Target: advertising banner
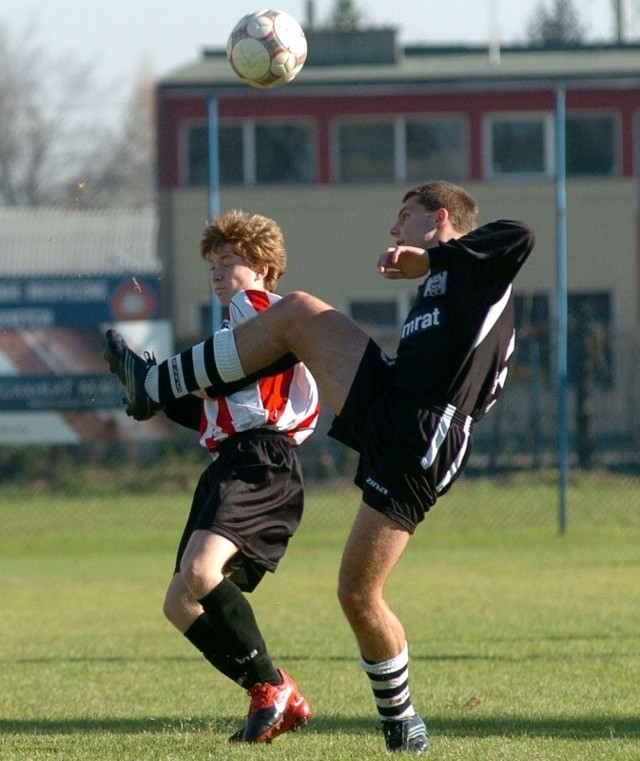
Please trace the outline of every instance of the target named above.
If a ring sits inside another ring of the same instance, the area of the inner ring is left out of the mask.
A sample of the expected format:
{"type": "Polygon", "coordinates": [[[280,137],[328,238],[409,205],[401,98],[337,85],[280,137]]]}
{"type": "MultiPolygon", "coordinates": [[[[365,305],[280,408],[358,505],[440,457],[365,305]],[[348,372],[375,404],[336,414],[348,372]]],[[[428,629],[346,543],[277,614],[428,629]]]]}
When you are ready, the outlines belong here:
{"type": "Polygon", "coordinates": [[[109,437],[161,438],[167,435],[168,428],[163,416],[142,426],[127,418],[122,405],[123,391],[116,377],[110,373],[103,355],[102,343],[104,331],[111,327],[118,329],[136,352],[151,351],[161,358],[172,352],[172,332],[164,315],[158,277],[145,274],[124,276],[106,276],[0,277],[0,443],[48,443],[99,440],[109,437]]]}

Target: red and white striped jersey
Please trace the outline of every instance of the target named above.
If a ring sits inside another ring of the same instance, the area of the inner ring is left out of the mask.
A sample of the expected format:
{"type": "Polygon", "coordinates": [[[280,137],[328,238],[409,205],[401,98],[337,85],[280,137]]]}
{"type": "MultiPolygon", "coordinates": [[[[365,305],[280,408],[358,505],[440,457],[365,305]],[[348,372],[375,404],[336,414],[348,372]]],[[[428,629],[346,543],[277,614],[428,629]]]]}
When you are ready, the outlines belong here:
{"type": "MultiPolygon", "coordinates": [[[[200,443],[214,454],[224,439],[242,431],[257,428],[283,432],[299,445],[312,434],[316,426],[320,410],[318,390],[314,378],[301,362],[283,373],[263,378],[241,390],[230,395],[211,398],[204,392],[199,393],[204,399],[200,429],[200,443]]],[[[280,299],[278,295],[270,292],[257,290],[246,290],[235,294],[230,303],[228,317],[222,329],[230,329],[247,321],[280,299]]]]}

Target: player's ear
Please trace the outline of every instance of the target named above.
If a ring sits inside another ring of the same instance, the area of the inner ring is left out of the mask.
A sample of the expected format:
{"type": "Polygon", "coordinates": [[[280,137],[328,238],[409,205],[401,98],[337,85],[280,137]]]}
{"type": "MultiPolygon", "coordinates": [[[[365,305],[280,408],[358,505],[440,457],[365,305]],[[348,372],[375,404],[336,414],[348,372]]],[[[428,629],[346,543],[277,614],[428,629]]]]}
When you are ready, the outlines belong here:
{"type": "Polygon", "coordinates": [[[436,224],[439,226],[443,226],[448,221],[449,217],[448,210],[442,206],[441,208],[437,209],[435,213],[436,217],[436,224]]]}
{"type": "Polygon", "coordinates": [[[255,270],[256,280],[260,279],[264,279],[268,276],[269,268],[267,264],[259,264],[255,270]]]}

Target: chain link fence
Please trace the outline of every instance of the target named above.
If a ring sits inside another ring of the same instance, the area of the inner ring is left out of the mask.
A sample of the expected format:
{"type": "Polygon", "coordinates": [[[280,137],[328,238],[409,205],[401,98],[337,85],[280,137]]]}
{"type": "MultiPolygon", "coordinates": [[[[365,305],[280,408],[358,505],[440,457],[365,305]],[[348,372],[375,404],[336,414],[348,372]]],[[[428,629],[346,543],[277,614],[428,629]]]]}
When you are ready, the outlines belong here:
{"type": "MultiPolygon", "coordinates": [[[[153,522],[157,494],[173,494],[185,510],[198,477],[209,461],[207,452],[199,446],[196,433],[172,425],[166,438],[109,439],[107,434],[98,441],[85,441],[81,444],[6,446],[0,448],[0,493],[7,499],[24,498],[28,495],[51,495],[51,508],[65,496],[94,499],[114,493],[144,495],[150,509],[144,520],[153,522]]],[[[459,492],[473,502],[473,490],[492,483],[496,500],[510,504],[508,519],[526,525],[550,525],[556,521],[558,452],[557,447],[557,397],[553,375],[532,362],[517,361],[498,403],[476,427],[474,449],[466,471],[450,495],[459,492]],[[530,498],[519,497],[516,506],[508,486],[516,478],[530,483],[530,498]]],[[[631,332],[614,335],[609,355],[613,363],[605,377],[589,372],[579,388],[574,378],[569,387],[567,408],[570,477],[572,485],[582,482],[603,487],[596,505],[589,507],[595,527],[616,511],[624,522],[640,525],[640,338],[631,332]]],[[[309,491],[351,487],[357,456],[325,435],[332,417],[325,405],[317,433],[299,450],[309,491]]],[[[459,519],[463,526],[481,525],[483,518],[470,509],[448,510],[450,522],[459,519]]],[[[583,492],[577,487],[570,494],[570,510],[584,515],[583,492]]],[[[441,504],[455,502],[449,494],[441,504]]],[[[25,530],[29,530],[29,516],[25,514],[25,530]]],[[[331,510],[326,511],[327,521],[331,521],[331,510]]]]}

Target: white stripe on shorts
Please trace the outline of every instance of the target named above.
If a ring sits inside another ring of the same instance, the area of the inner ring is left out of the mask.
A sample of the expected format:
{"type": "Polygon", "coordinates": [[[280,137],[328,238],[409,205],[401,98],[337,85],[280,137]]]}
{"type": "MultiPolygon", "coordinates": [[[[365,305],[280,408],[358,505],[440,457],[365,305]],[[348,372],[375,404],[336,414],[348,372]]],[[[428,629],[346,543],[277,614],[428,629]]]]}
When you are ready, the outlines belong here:
{"type": "Polygon", "coordinates": [[[470,441],[471,417],[466,418],[463,429],[465,434],[464,439],[453,463],[439,483],[436,486],[436,491],[439,493],[443,491],[455,477],[459,470],[470,441]]]}
{"type": "Polygon", "coordinates": [[[426,453],[421,460],[422,467],[426,470],[432,466],[445,439],[450,428],[453,415],[456,410],[455,405],[447,404],[438,424],[426,453]]]}

